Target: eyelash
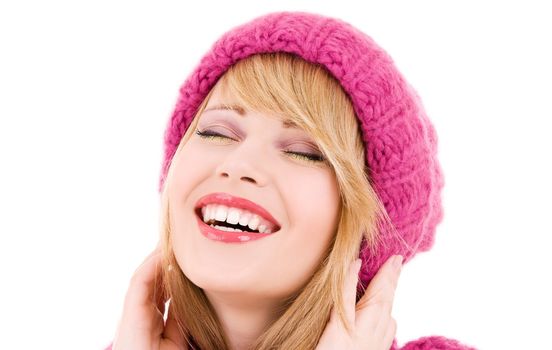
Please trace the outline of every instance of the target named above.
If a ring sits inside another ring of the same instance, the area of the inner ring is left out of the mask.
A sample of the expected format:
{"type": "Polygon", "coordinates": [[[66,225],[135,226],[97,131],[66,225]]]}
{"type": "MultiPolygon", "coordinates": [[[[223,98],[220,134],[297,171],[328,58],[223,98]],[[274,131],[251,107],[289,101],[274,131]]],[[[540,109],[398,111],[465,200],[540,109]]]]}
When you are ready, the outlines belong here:
{"type": "MultiPolygon", "coordinates": [[[[283,152],[295,158],[315,163],[326,161],[324,157],[320,155],[307,153],[297,152],[285,151],[283,152]]],[[[213,132],[206,131],[204,132],[198,129],[195,134],[203,138],[208,139],[230,139],[230,138],[220,134],[213,132]]]]}

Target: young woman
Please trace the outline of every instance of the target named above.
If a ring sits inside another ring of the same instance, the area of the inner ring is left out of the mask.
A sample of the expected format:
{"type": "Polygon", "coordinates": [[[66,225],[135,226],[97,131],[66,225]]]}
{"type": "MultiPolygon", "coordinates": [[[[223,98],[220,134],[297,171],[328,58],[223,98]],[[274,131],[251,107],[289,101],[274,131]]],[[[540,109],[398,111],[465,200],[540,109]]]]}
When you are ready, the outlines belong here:
{"type": "MultiPolygon", "coordinates": [[[[135,272],[130,284],[112,349],[398,349],[395,337],[396,324],[391,315],[393,298],[402,262],[431,247],[435,228],[442,218],[440,192],[444,183],[437,157],[437,137],[416,93],[397,70],[390,57],[367,36],[343,21],[305,12],[276,12],[259,17],[222,35],[179,91],[180,96],[165,135],[165,156],[159,185],[162,213],[160,241],[156,249],[135,272]]],[[[454,340],[436,336],[409,342],[401,349],[471,349],[454,340]]]]}

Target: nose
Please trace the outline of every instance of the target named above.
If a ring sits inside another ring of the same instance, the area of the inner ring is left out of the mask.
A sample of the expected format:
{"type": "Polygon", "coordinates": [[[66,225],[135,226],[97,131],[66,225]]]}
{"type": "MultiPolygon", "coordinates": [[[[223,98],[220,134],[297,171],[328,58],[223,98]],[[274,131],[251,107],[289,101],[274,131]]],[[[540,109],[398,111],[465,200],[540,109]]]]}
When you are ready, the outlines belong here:
{"type": "Polygon", "coordinates": [[[262,147],[244,141],[235,148],[224,155],[216,170],[219,177],[224,178],[236,184],[249,183],[262,187],[266,186],[268,179],[266,167],[269,161],[263,155],[262,147]]]}

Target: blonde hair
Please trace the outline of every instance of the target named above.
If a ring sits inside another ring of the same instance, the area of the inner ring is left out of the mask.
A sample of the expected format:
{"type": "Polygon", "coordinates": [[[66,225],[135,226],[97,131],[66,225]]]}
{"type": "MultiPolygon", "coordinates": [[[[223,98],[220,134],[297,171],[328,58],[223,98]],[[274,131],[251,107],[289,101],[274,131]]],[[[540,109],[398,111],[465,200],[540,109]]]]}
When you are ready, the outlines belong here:
{"type": "MultiPolygon", "coordinates": [[[[338,81],[323,66],[308,62],[295,55],[281,52],[256,54],[241,60],[227,70],[217,83],[231,91],[240,104],[249,110],[284,116],[308,133],[317,143],[335,174],[339,188],[341,204],[340,220],[335,234],[320,266],[305,286],[285,300],[285,308],[274,323],[267,328],[250,348],[255,350],[276,349],[314,349],[328,322],[332,306],[336,305],[338,313],[347,330],[351,330],[344,317],[342,287],[350,263],[358,257],[363,237],[373,255],[379,239],[378,230],[382,219],[387,224],[391,223],[383,205],[373,189],[365,163],[364,144],[351,100],[338,81]]],[[[172,168],[170,164],[161,197],[160,233],[164,258],[162,270],[163,293],[171,298],[170,307],[183,335],[201,349],[228,349],[228,343],[220,323],[202,289],[192,283],[183,273],[178,265],[172,249],[168,194],[171,188],[172,168]]],[[[191,124],[182,138],[173,159],[177,158],[181,149],[195,130],[198,118],[205,108],[213,90],[212,89],[199,107],[191,124]]]]}

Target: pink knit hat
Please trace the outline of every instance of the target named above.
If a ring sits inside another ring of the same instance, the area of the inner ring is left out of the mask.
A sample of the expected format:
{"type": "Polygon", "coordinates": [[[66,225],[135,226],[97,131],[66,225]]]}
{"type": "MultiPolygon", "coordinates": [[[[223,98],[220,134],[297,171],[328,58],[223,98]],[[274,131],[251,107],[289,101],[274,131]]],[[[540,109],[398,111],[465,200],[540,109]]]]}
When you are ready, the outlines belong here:
{"type": "MultiPolygon", "coordinates": [[[[399,237],[383,230],[380,234],[382,239],[376,256],[371,255],[363,241],[360,257],[363,261],[358,284],[366,287],[381,265],[393,254],[402,254],[406,263],[417,253],[429,250],[433,244],[436,225],[444,218],[440,195],[444,182],[442,172],[437,157],[437,135],[425,112],[419,97],[395,66],[391,57],[368,36],[351,25],[341,20],[307,12],[284,12],[270,13],[254,19],[227,32],[216,41],[181,87],[179,98],[164,135],[165,149],[158,191],[162,191],[170,162],[183,135],[190,124],[199,106],[211,89],[230,66],[242,59],[257,53],[284,52],[295,54],[310,62],[321,64],[338,80],[351,99],[362,130],[371,182],[376,192],[383,203],[399,237]]],[[[467,349],[455,341],[441,337],[427,337],[405,345],[404,349],[467,349]]],[[[397,349],[394,341],[392,349],[397,349]]]]}

